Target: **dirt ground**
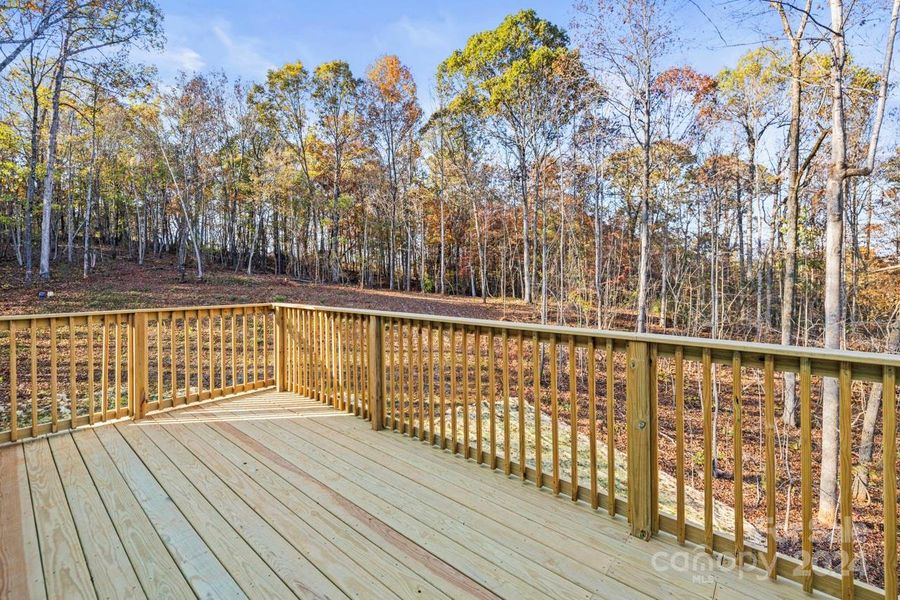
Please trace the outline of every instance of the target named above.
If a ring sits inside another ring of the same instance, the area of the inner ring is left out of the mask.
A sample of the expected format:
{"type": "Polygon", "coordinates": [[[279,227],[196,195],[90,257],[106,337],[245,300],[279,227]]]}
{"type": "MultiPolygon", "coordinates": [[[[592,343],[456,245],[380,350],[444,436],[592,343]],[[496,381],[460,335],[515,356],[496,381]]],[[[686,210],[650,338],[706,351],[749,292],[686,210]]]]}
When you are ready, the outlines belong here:
{"type": "Polygon", "coordinates": [[[190,273],[182,283],[175,265],[169,260],[148,260],[142,267],[131,261],[106,259],[86,281],[81,277],[81,265],[55,264],[50,284],[36,283],[26,287],[22,282],[22,269],[14,262],[0,262],[0,314],[31,314],[99,310],[247,303],[290,302],[356,308],[377,309],[451,316],[517,321],[534,321],[540,318],[535,308],[516,300],[489,299],[487,303],[468,297],[442,297],[431,294],[411,293],[382,290],[364,290],[348,285],[327,285],[298,282],[288,277],[263,274],[236,273],[231,270],[215,269],[208,272],[203,282],[196,282],[190,273]],[[45,300],[39,300],[39,291],[50,291],[54,294],[45,300]]]}

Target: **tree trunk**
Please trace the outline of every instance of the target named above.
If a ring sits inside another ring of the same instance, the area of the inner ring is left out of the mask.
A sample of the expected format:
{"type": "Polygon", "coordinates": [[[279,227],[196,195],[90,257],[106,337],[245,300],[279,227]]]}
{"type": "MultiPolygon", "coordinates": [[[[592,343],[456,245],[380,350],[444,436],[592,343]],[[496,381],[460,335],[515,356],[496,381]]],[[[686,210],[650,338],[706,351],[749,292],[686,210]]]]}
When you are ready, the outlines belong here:
{"type": "Polygon", "coordinates": [[[643,171],[640,216],[640,252],[638,272],[638,288],[636,330],[639,334],[645,332],[647,321],[647,309],[649,270],[649,213],[650,191],[650,159],[651,155],[650,126],[649,88],[645,97],[646,106],[645,113],[643,151],[643,171]]]}
{"type": "MultiPolygon", "coordinates": [[[[783,290],[780,322],[781,328],[781,344],[792,345],[794,332],[793,327],[798,239],[798,228],[799,186],[800,182],[799,163],[802,58],[799,39],[794,39],[791,44],[791,74],[790,93],[791,113],[788,142],[788,191],[786,201],[786,219],[783,290]]],[[[796,375],[792,373],[784,373],[784,410],[781,420],[789,427],[797,427],[796,375]]]]}
{"type": "MultiPolygon", "coordinates": [[[[842,274],[843,220],[843,190],[846,173],[846,152],[845,115],[843,105],[843,70],[845,62],[843,31],[844,18],[841,0],[831,0],[831,15],[833,27],[838,28],[831,33],[833,58],[831,70],[831,112],[832,120],[831,143],[831,163],[829,168],[825,195],[827,212],[825,238],[824,348],[840,349],[843,335],[842,308],[843,279],[842,274]]],[[[818,520],[823,525],[831,525],[834,521],[837,508],[838,483],[837,479],[839,444],[839,382],[834,378],[824,378],[823,386],[821,475],[818,520]]],[[[845,486],[850,482],[840,482],[845,486]]]]}
{"type": "Polygon", "coordinates": [[[56,158],[57,142],[60,120],[60,99],[68,56],[70,28],[68,26],[63,35],[58,64],[54,78],[51,108],[52,112],[50,128],[48,138],[48,148],[46,165],[46,173],[44,181],[43,198],[40,267],[40,275],[43,281],[49,281],[50,275],[50,263],[52,216],[52,204],[54,188],[54,175],[56,158]]]}
{"type": "MultiPolygon", "coordinates": [[[[874,439],[881,405],[883,388],[882,383],[877,382],[872,385],[866,405],[859,450],[859,464],[856,471],[853,484],[853,493],[856,500],[860,502],[866,502],[869,498],[868,491],[869,475],[873,454],[874,439]]],[[[884,352],[893,353],[900,351],[900,304],[895,309],[895,315],[885,343],[884,352]]],[[[892,435],[892,432],[883,432],[883,435],[892,435]]]]}

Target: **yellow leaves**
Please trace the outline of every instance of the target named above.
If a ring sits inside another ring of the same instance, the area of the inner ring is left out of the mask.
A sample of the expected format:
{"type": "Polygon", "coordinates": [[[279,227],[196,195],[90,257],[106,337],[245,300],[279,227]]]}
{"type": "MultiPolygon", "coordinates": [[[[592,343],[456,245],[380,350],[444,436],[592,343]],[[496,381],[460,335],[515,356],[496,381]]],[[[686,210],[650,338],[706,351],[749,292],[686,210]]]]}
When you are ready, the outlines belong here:
{"type": "Polygon", "coordinates": [[[302,62],[296,61],[297,62],[287,63],[278,69],[273,69],[268,71],[266,77],[267,86],[270,92],[281,92],[285,94],[296,94],[308,88],[309,84],[309,74],[302,62]]]}

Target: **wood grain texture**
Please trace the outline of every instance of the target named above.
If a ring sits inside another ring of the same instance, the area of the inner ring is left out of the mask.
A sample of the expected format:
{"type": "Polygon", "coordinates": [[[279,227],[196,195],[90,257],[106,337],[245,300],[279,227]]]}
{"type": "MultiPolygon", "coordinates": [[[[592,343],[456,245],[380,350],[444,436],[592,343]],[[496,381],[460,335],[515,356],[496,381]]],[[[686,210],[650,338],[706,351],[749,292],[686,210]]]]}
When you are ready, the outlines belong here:
{"type": "Polygon", "coordinates": [[[132,565],[89,473],[76,447],[71,435],[49,437],[49,442],[76,528],[79,533],[88,568],[98,595],[104,598],[134,598],[145,597],[132,565]]]}
{"type": "Polygon", "coordinates": [[[23,444],[19,444],[0,448],[0,516],[0,598],[45,598],[44,576],[41,567],[41,557],[27,474],[23,444]]]}
{"type": "Polygon", "coordinates": [[[123,547],[146,594],[151,598],[194,598],[193,592],[136,498],[119,472],[113,464],[109,455],[92,430],[82,430],[72,434],[72,438],[96,487],[123,547]]]}
{"type": "Polygon", "coordinates": [[[24,449],[36,525],[47,594],[51,598],[95,598],[96,594],[77,532],[47,439],[38,439],[24,443],[24,449]]]}

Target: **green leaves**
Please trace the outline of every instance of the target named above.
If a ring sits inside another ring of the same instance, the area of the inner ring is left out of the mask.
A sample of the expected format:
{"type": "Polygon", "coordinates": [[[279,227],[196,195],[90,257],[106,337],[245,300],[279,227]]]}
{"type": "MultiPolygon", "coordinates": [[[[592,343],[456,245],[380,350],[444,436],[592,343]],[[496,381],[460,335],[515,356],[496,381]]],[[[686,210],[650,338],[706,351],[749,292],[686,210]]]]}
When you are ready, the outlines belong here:
{"type": "Polygon", "coordinates": [[[523,10],[516,14],[507,16],[496,29],[472,35],[463,49],[454,51],[438,68],[438,85],[456,92],[450,104],[452,110],[478,111],[485,115],[491,115],[535,99],[552,88],[561,72],[559,66],[562,61],[577,59],[577,55],[567,47],[569,39],[564,30],[538,17],[534,10],[523,10]]]}

